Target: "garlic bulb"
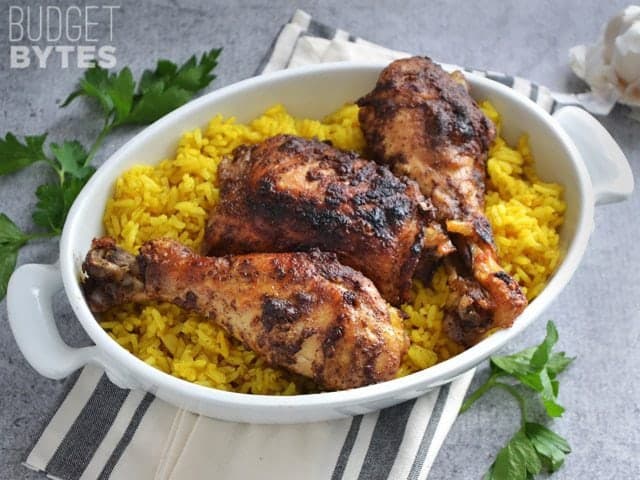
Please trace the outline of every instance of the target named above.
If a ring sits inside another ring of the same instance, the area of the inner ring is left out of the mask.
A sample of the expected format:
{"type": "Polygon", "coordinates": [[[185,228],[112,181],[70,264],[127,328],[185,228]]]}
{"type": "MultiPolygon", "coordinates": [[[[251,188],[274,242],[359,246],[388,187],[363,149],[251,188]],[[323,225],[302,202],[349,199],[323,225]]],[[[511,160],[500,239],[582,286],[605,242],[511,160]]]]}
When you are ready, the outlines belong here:
{"type": "Polygon", "coordinates": [[[604,100],[613,102],[617,101],[633,106],[640,106],[640,6],[629,6],[622,12],[611,19],[606,26],[596,44],[589,46],[581,45],[570,49],[570,64],[573,71],[590,85],[593,94],[604,100]]]}

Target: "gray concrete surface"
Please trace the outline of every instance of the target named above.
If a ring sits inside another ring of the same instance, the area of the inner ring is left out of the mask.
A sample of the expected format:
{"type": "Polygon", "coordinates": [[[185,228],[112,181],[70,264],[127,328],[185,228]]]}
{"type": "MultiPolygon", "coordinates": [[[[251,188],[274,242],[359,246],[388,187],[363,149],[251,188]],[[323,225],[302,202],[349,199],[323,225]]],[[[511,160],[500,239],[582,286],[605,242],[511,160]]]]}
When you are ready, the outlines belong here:
{"type": "MultiPolygon", "coordinates": [[[[297,7],[307,10],[317,19],[391,48],[430,55],[443,61],[502,71],[527,77],[558,90],[577,91],[585,87],[573,77],[567,65],[567,51],[573,45],[594,40],[603,21],[626,5],[625,0],[517,1],[486,0],[473,2],[419,1],[390,2],[258,0],[231,2],[196,0],[172,0],[148,2],[107,1],[122,8],[114,13],[113,41],[120,66],[129,65],[138,73],[160,57],[180,60],[216,45],[225,47],[212,90],[250,76],[280,27],[297,7]]],[[[549,311],[507,350],[516,350],[542,339],[546,317],[554,319],[560,331],[560,346],[579,360],[562,376],[560,399],[568,411],[554,426],[570,440],[573,450],[562,470],[553,478],[576,479],[589,478],[640,479],[640,250],[635,246],[640,233],[640,193],[638,189],[629,202],[596,208],[596,229],[585,257],[574,278],[549,311]]],[[[64,110],[58,108],[81,74],[78,68],[8,69],[8,5],[23,3],[16,0],[0,5],[0,134],[11,131],[21,135],[49,131],[51,140],[77,138],[87,144],[96,134],[100,126],[94,110],[81,101],[64,110]]],[[[52,381],[41,377],[24,361],[9,331],[4,301],[0,306],[0,479],[39,478],[19,464],[60,401],[70,381],[52,381]]],[[[430,478],[480,478],[517,423],[517,409],[512,400],[496,392],[458,419],[434,465],[430,478]]],[[[0,179],[0,208],[25,229],[31,229],[30,214],[35,203],[33,190],[48,174],[43,168],[34,168],[0,179]]],[[[601,120],[630,158],[636,177],[640,178],[640,125],[629,120],[621,107],[601,120]]],[[[57,241],[48,241],[29,246],[20,253],[19,262],[54,262],[57,257],[57,241]]],[[[75,344],[86,343],[63,297],[57,303],[58,321],[68,340],[75,344]]],[[[128,128],[112,134],[98,155],[95,164],[99,164],[138,130],[128,128]]],[[[93,34],[104,41],[109,33],[100,25],[93,34]]],[[[476,377],[476,385],[488,375],[485,366],[476,377]]],[[[79,1],[60,5],[85,4],[79,1]]]]}

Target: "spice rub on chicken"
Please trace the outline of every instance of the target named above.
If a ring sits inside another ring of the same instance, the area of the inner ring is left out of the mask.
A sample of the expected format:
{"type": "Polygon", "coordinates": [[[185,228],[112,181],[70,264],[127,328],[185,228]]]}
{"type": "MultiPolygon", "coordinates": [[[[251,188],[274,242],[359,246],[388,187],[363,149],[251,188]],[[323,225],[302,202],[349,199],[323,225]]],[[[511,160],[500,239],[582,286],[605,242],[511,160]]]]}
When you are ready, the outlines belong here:
{"type": "Polygon", "coordinates": [[[388,165],[396,175],[410,177],[418,183],[422,192],[434,205],[437,219],[456,247],[458,257],[445,260],[453,297],[448,308],[448,331],[454,339],[466,345],[474,344],[488,331],[497,327],[509,327],[526,306],[527,302],[517,283],[499,266],[490,225],[484,214],[484,202],[487,153],[495,135],[495,129],[469,94],[464,77],[458,71],[450,75],[428,58],[414,57],[395,61],[383,70],[373,91],[358,100],[360,124],[373,158],[388,165]]]}
{"type": "Polygon", "coordinates": [[[395,305],[407,301],[413,276],[424,249],[431,250],[439,246],[432,241],[440,229],[434,222],[434,209],[421,193],[415,181],[399,179],[385,167],[360,157],[356,153],[341,151],[323,142],[287,135],[278,135],[253,146],[243,146],[236,149],[233,156],[222,160],[218,170],[220,201],[210,214],[205,237],[206,254],[217,255],[256,252],[279,252],[318,249],[335,253],[341,262],[361,272],[373,282],[386,300],[395,305]]]}
{"type": "Polygon", "coordinates": [[[222,326],[230,334],[270,363],[311,378],[320,386],[327,389],[349,389],[394,378],[410,342],[401,324],[400,313],[383,299],[371,281],[358,272],[339,263],[334,254],[320,252],[252,254],[221,257],[202,257],[175,241],[160,239],[145,243],[136,257],[117,247],[113,239],[106,237],[94,240],[83,264],[84,275],[83,288],[90,309],[97,314],[125,302],[142,303],[153,300],[170,302],[200,314],[222,326]]]}

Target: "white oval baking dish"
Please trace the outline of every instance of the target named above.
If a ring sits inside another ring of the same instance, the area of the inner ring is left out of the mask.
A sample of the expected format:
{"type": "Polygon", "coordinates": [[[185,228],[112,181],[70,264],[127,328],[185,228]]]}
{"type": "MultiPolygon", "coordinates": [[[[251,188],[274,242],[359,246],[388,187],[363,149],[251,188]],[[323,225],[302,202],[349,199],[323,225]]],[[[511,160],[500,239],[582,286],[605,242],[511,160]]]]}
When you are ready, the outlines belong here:
{"type": "Polygon", "coordinates": [[[386,65],[343,62],[284,71],[249,79],[213,92],[187,104],[148,127],[121,148],[101,166],[76,200],[66,222],[60,244],[60,262],[55,265],[24,264],[12,276],[8,291],[8,308],[10,324],[18,345],[28,361],[40,374],[52,378],[62,378],[88,363],[101,366],[113,382],[122,387],[145,390],[173,404],[200,414],[232,421],[263,423],[292,423],[317,421],[370,412],[420,395],[434,387],[448,382],[479,363],[519,334],[540,315],[570,280],[584,253],[593,225],[594,205],[626,199],[633,189],[633,178],[626,158],[610,136],[592,116],[574,107],[563,108],[552,117],[528,99],[500,84],[485,78],[467,74],[475,99],[489,99],[503,117],[503,134],[509,142],[515,142],[521,133],[528,133],[539,173],[543,179],[563,183],[568,208],[561,236],[564,259],[540,296],[532,302],[509,329],[497,333],[457,356],[425,370],[403,378],[352,390],[285,397],[231,393],[201,386],[168,375],[146,364],[113,341],[98,324],[84,300],[79,283],[80,266],[93,238],[103,233],[102,214],[116,178],[134,164],[153,164],[172,154],[182,133],[204,125],[217,113],[236,117],[241,123],[252,119],[274,104],[281,103],[295,116],[320,118],[345,103],[354,101],[373,87],[380,72],[386,65]],[[51,307],[52,296],[63,287],[80,324],[96,345],[83,348],[71,348],[63,342],[56,327],[51,307]]]}

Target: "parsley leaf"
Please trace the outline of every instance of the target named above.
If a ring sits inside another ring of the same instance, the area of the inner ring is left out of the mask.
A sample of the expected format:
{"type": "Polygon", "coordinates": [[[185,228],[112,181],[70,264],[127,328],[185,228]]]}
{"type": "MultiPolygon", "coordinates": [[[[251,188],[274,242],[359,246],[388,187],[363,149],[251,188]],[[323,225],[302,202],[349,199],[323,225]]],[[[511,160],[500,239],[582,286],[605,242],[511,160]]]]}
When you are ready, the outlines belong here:
{"type": "Polygon", "coordinates": [[[56,233],[60,233],[64,220],[64,206],[63,191],[60,185],[50,183],[41,185],[36,189],[36,196],[38,200],[35,210],[31,215],[35,224],[56,233]]]}
{"type": "Polygon", "coordinates": [[[534,477],[544,469],[552,473],[560,468],[566,456],[572,450],[566,440],[543,425],[526,421],[526,400],[514,384],[514,380],[539,394],[548,416],[554,418],[562,415],[564,408],[557,403],[559,384],[557,377],[574,360],[561,352],[551,351],[558,340],[558,332],[553,322],[548,322],[546,336],[541,344],[511,355],[491,357],[490,363],[492,372],[488,380],[467,398],[461,408],[461,412],[466,411],[476,401],[492,388],[498,387],[510,393],[518,402],[521,412],[522,426],[499,453],[484,478],[488,480],[527,480],[534,477]]]}
{"type": "Polygon", "coordinates": [[[567,441],[557,434],[540,424],[527,422],[524,427],[527,437],[537,452],[548,465],[548,469],[552,472],[557,471],[563,464],[566,454],[570,453],[571,449],[567,441]]]}
{"type": "Polygon", "coordinates": [[[194,55],[180,67],[167,60],[158,61],[155,70],[144,70],[137,88],[129,68],[125,68],[118,73],[110,73],[97,65],[86,71],[77,90],[70,95],[61,106],[65,107],[80,95],[94,98],[99,102],[107,119],[107,129],[120,125],[131,124],[146,124],[151,123],[190,100],[196,92],[207,86],[216,77],[211,73],[216,66],[221,49],[214,49],[201,55],[199,60],[194,55]]]}
{"type": "Polygon", "coordinates": [[[32,215],[34,223],[58,235],[61,233],[68,213],[75,199],[94,171],[94,169],[90,168],[86,177],[82,178],[78,178],[72,177],[65,181],[62,185],[49,183],[39,186],[35,193],[38,200],[35,210],[32,215]]]}
{"type": "Polygon", "coordinates": [[[548,361],[552,349],[558,340],[558,332],[553,322],[547,322],[547,333],[543,341],[534,351],[530,361],[532,367],[537,370],[543,369],[548,361]]]}
{"type": "Polygon", "coordinates": [[[9,279],[15,267],[19,250],[30,238],[25,234],[4,214],[0,213],[0,299],[5,297],[9,279]]]}
{"type": "Polygon", "coordinates": [[[133,96],[135,85],[130,69],[127,66],[116,75],[112,75],[113,79],[107,89],[107,93],[112,101],[115,112],[115,119],[116,123],[121,123],[130,113],[133,103],[133,96]]]}
{"type": "Polygon", "coordinates": [[[555,472],[561,467],[567,454],[571,452],[570,446],[566,440],[539,423],[526,422],[500,451],[484,478],[486,480],[526,480],[540,473],[544,467],[548,472],[555,472]]]}
{"type": "Polygon", "coordinates": [[[546,337],[540,345],[515,354],[504,356],[495,356],[491,358],[492,371],[498,375],[506,374],[515,378],[523,384],[540,394],[548,414],[553,417],[561,416],[564,411],[563,407],[557,403],[558,384],[555,380],[556,375],[567,367],[573,359],[565,357],[564,353],[552,354],[551,350],[558,340],[558,334],[553,322],[548,322],[546,337]]]}
{"type": "Polygon", "coordinates": [[[127,117],[131,110],[135,88],[135,84],[130,69],[126,67],[118,73],[110,74],[107,70],[95,65],[86,71],[80,82],[79,88],[75,91],[65,100],[61,106],[65,107],[71,103],[74,99],[80,96],[87,96],[96,99],[101,106],[107,118],[113,116],[116,123],[127,117]]]}
{"type": "Polygon", "coordinates": [[[60,168],[58,174],[63,175],[67,173],[76,178],[81,179],[87,177],[92,168],[84,165],[88,154],[83,146],[77,141],[66,141],[61,145],[53,143],[50,147],[60,168]]]}
{"type": "Polygon", "coordinates": [[[191,99],[195,93],[205,87],[216,78],[211,72],[217,65],[217,59],[222,49],[213,49],[202,55],[199,62],[194,55],[179,68],[171,62],[166,60],[158,60],[155,71],[147,70],[143,72],[135,99],[135,104],[131,113],[122,123],[131,124],[145,124],[153,122],[191,99]]]}
{"type": "Polygon", "coordinates": [[[173,86],[163,89],[163,85],[157,84],[152,87],[140,96],[131,114],[126,117],[122,123],[131,124],[148,124],[153,122],[173,110],[184,104],[190,100],[193,94],[183,89],[173,86]]]}
{"type": "Polygon", "coordinates": [[[141,77],[139,89],[139,93],[143,94],[155,87],[161,84],[162,89],[174,86],[190,92],[195,92],[205,87],[216,78],[211,72],[217,65],[217,60],[222,49],[213,49],[202,55],[199,61],[193,56],[179,68],[174,64],[167,60],[159,60],[154,71],[146,70],[141,77]]]}
{"type": "Polygon", "coordinates": [[[485,480],[507,480],[527,479],[529,475],[535,475],[541,472],[542,467],[542,463],[533,445],[521,428],[500,451],[497,456],[495,461],[485,476],[485,480]]]}
{"type": "Polygon", "coordinates": [[[24,136],[24,143],[21,143],[13,133],[7,133],[4,139],[0,136],[0,175],[12,173],[39,161],[47,161],[47,158],[43,150],[43,146],[47,135],[29,136],[24,136]]]}
{"type": "Polygon", "coordinates": [[[560,373],[566,369],[568,365],[572,363],[575,358],[571,357],[566,357],[565,352],[555,352],[551,354],[551,355],[547,363],[547,370],[552,378],[554,378],[560,373]]]}
{"type": "Polygon", "coordinates": [[[539,375],[541,389],[538,390],[541,396],[543,404],[549,416],[554,417],[560,417],[566,409],[556,402],[559,386],[559,382],[551,380],[548,372],[546,369],[542,369],[539,375]]]}
{"type": "Polygon", "coordinates": [[[80,191],[95,171],[93,167],[85,165],[88,154],[84,147],[77,141],[65,141],[60,145],[51,143],[51,150],[55,159],[51,161],[59,176],[59,182],[40,185],[36,191],[37,202],[35,211],[31,214],[35,224],[57,234],[61,232],[69,210],[80,191]]]}

